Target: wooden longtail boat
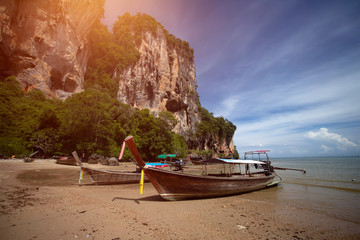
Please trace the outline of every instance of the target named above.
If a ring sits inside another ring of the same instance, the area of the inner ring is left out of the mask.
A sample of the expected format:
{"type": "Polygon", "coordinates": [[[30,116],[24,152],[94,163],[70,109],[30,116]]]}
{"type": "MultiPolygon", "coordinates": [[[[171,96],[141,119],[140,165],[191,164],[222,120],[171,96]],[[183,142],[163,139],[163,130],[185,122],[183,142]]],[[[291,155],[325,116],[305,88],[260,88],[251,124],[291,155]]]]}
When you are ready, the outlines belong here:
{"type": "MultiPolygon", "coordinates": [[[[78,164],[81,168],[81,170],[87,173],[91,178],[94,184],[99,185],[123,184],[128,183],[138,183],[140,182],[141,172],[139,171],[133,171],[113,170],[101,169],[97,169],[86,167],[84,165],[80,160],[76,152],[72,153],[78,164]]],[[[145,181],[149,181],[149,180],[145,175],[145,181]]]]}
{"type": "Polygon", "coordinates": [[[124,140],[132,153],[138,164],[138,166],[142,168],[147,176],[162,198],[169,200],[179,200],[199,198],[217,197],[238,194],[262,189],[270,185],[276,175],[269,161],[264,162],[251,160],[220,160],[223,162],[234,164],[243,164],[247,165],[252,164],[261,164],[264,170],[263,172],[248,174],[233,173],[228,175],[222,174],[200,175],[189,174],[181,172],[169,171],[147,167],[145,163],[141,158],[132,136],[129,136],[124,140]]]}
{"type": "MultiPolygon", "coordinates": [[[[140,172],[132,171],[112,170],[102,169],[97,169],[85,167],[83,165],[82,170],[85,172],[90,176],[94,184],[99,185],[121,184],[130,183],[139,183],[140,181],[141,174],[140,172]]],[[[148,178],[145,178],[145,181],[149,181],[148,178]]]]}
{"type": "Polygon", "coordinates": [[[78,164],[75,159],[76,158],[70,157],[59,157],[56,162],[57,164],[68,165],[78,165],[78,164]]]}

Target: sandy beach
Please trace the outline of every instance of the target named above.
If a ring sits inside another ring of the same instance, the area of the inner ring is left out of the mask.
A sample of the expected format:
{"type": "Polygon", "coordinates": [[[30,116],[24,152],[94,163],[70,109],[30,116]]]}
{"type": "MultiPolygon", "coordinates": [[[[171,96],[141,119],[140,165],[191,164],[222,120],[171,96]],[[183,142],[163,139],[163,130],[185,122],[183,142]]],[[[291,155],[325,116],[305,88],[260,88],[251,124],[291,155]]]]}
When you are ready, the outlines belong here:
{"type": "Polygon", "coordinates": [[[133,184],[98,186],[89,184],[90,180],[86,175],[82,185],[78,185],[79,173],[79,167],[55,164],[55,160],[36,160],[32,163],[25,163],[20,159],[0,161],[0,239],[360,239],[360,225],[355,223],[304,210],[278,202],[268,202],[263,200],[257,192],[221,198],[194,200],[172,202],[163,200],[150,183],[145,183],[144,194],[140,196],[138,184],[133,184]]]}

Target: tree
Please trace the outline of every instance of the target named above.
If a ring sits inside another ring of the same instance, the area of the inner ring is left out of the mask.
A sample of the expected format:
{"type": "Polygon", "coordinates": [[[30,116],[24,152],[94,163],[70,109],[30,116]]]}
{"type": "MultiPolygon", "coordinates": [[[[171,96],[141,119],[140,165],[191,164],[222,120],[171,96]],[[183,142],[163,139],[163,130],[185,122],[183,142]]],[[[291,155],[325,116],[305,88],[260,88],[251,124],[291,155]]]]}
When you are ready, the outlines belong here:
{"type": "Polygon", "coordinates": [[[0,151],[8,156],[13,154],[20,155],[26,155],[36,150],[41,150],[43,154],[50,154],[57,149],[59,149],[59,144],[56,140],[58,136],[59,121],[55,113],[55,109],[59,102],[55,100],[47,99],[41,91],[37,90],[33,90],[24,94],[15,77],[9,77],[0,82],[0,91],[1,111],[0,116],[1,120],[0,141],[0,151]],[[52,142],[50,139],[54,139],[52,142]]]}
{"type": "Polygon", "coordinates": [[[17,111],[16,99],[22,97],[23,93],[19,85],[19,84],[14,76],[11,76],[0,80],[0,144],[0,154],[7,156],[11,156],[26,151],[26,147],[22,140],[17,133],[16,121],[17,111]]]}
{"type": "Polygon", "coordinates": [[[77,94],[75,94],[64,102],[64,109],[62,118],[61,129],[64,133],[63,137],[64,147],[64,151],[71,152],[76,149],[85,153],[93,153],[98,152],[102,154],[107,154],[110,152],[110,148],[114,145],[113,139],[114,129],[113,118],[110,109],[116,100],[106,93],[93,89],[89,89],[85,91],[77,94]]]}

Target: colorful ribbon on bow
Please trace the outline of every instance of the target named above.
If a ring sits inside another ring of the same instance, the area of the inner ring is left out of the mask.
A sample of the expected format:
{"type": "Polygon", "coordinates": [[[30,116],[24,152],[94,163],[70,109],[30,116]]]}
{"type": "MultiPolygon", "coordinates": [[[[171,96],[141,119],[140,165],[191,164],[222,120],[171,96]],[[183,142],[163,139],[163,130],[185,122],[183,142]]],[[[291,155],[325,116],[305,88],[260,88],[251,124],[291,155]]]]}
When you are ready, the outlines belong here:
{"type": "Polygon", "coordinates": [[[140,194],[143,194],[144,180],[144,170],[143,167],[141,171],[140,186],[140,194]]]}
{"type": "Polygon", "coordinates": [[[122,147],[119,157],[119,159],[120,161],[122,157],[124,152],[125,146],[125,142],[124,140],[122,147]]]}

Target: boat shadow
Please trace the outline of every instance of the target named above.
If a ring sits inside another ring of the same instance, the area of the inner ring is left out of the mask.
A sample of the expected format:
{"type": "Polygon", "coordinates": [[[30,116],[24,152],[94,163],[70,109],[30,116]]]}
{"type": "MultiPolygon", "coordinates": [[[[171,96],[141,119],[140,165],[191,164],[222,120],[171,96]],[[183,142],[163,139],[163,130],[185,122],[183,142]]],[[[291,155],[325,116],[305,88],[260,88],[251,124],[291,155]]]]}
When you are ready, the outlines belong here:
{"type": "Polygon", "coordinates": [[[152,195],[154,196],[149,196],[141,198],[135,198],[119,197],[115,197],[111,200],[113,201],[118,200],[133,201],[138,204],[140,204],[142,202],[162,202],[165,200],[158,195],[152,195]]]}

